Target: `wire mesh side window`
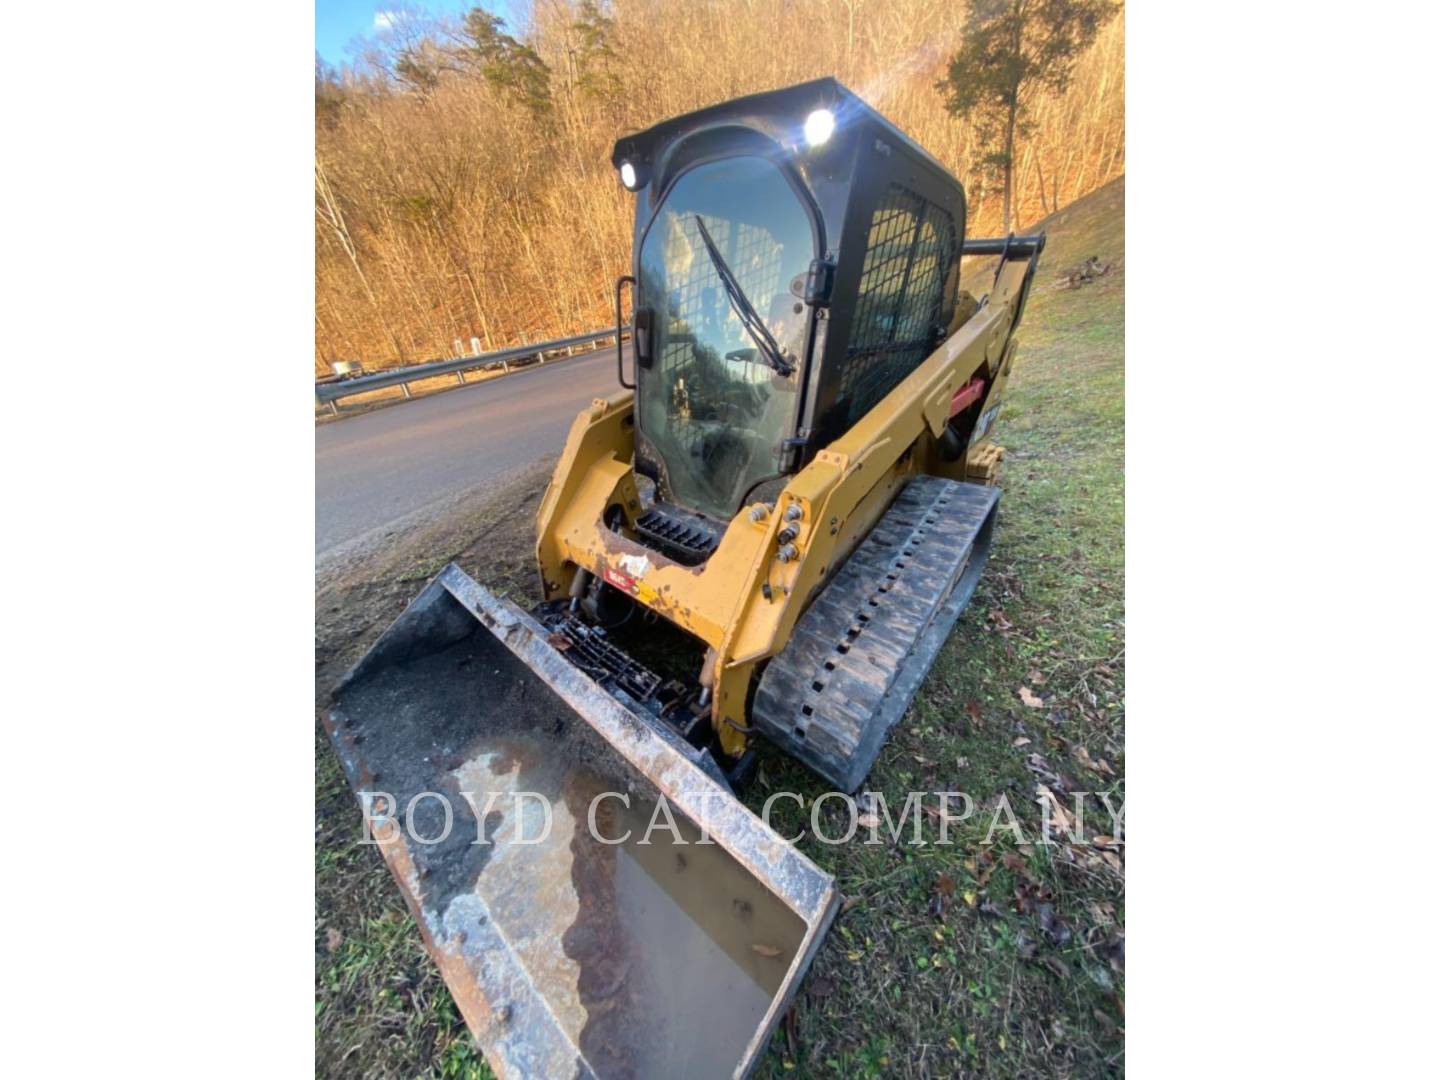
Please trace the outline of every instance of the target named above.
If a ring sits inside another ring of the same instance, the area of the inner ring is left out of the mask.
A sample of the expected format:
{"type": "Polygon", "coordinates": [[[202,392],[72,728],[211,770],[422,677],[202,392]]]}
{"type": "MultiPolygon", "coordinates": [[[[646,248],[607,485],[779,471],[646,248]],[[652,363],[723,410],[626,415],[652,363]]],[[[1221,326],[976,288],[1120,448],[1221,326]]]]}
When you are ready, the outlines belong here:
{"type": "Polygon", "coordinates": [[[849,342],[840,377],[838,398],[847,428],[864,415],[921,362],[932,348],[942,306],[944,282],[957,256],[956,230],[950,214],[900,185],[891,184],[881,198],[872,217],[849,342]]]}

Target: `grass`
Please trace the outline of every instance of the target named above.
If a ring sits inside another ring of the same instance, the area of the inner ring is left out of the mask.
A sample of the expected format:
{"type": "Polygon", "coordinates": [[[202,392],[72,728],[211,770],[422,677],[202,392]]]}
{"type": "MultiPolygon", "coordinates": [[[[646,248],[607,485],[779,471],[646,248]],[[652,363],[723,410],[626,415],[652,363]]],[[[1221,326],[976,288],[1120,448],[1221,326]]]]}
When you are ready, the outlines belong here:
{"type": "MultiPolygon", "coordinates": [[[[800,848],[836,877],[848,900],[757,1074],[764,1077],[1099,1076],[1123,1073],[1124,929],[1123,849],[1027,843],[1000,829],[990,847],[981,843],[1003,796],[1029,839],[1039,836],[1036,786],[1107,793],[1118,809],[1124,798],[1123,398],[1124,182],[1122,177],[1042,223],[1051,236],[1021,332],[1021,349],[996,434],[1008,451],[1002,470],[1001,514],[992,557],[977,594],[866,784],[897,810],[909,790],[964,790],[976,800],[975,815],[951,829],[952,846],[823,845],[806,838],[800,848]],[[1113,265],[1108,274],[1076,290],[1055,285],[1056,274],[1094,254],[1113,265]],[[1018,695],[1022,686],[1044,702],[1031,708],[1018,695]]],[[[359,818],[325,743],[317,738],[316,1072],[350,1076],[489,1076],[377,855],[354,844],[359,818]]],[[[402,580],[441,549],[457,552],[467,569],[512,591],[520,587],[528,533],[494,556],[501,532],[529,529],[528,512],[501,525],[470,522],[463,541],[449,537],[391,575],[402,580]]],[[[770,791],[793,789],[811,801],[826,788],[802,768],[768,746],[747,803],[758,811],[770,791]]],[[[788,836],[807,824],[792,801],[781,800],[773,822],[788,836]]],[[[349,643],[324,648],[330,667],[365,644],[352,622],[349,643]]],[[[1089,834],[1115,831],[1092,794],[1086,810],[1089,834]]],[[[844,831],[839,808],[830,806],[829,830],[844,831]]],[[[394,591],[384,593],[384,617],[394,615],[394,591]]]]}

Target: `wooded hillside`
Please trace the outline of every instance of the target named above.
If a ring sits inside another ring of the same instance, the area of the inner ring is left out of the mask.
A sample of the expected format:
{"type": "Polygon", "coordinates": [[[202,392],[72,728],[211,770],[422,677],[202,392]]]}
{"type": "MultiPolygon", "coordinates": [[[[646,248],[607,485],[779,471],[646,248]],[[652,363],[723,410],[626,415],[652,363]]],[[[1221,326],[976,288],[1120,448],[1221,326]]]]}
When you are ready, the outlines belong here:
{"type": "MultiPolygon", "coordinates": [[[[613,319],[613,278],[628,270],[632,201],[608,161],[618,135],[732,97],[831,74],[857,92],[953,170],[968,189],[971,235],[1000,230],[1000,194],[982,173],[972,131],[947,113],[937,83],[960,43],[966,7],[925,0],[710,0],[533,0],[526,26],[509,28],[477,8],[454,25],[399,16],[374,51],[340,72],[316,68],[316,371],[343,357],[379,366],[449,355],[455,341],[478,337],[485,349],[592,329],[613,319]]],[[[1124,13],[1110,21],[1079,61],[1067,91],[1031,102],[1032,124],[1016,145],[1015,198],[1018,229],[1124,172],[1124,13]]]]}

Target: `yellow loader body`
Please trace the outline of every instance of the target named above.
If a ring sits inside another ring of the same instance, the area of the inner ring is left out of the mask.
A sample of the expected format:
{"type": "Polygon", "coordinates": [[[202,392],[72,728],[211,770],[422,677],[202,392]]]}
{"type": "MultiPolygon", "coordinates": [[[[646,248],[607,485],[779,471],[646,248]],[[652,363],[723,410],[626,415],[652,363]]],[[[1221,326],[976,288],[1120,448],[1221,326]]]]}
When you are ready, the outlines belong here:
{"type": "Polygon", "coordinates": [[[712,721],[723,748],[733,755],[745,751],[750,726],[745,715],[747,692],[755,665],[781,652],[807,604],[868,532],[906,482],[918,473],[993,484],[1001,452],[988,430],[969,446],[961,459],[946,463],[938,448],[958,390],[981,372],[994,372],[980,410],[983,415],[999,404],[1019,344],[1011,331],[1024,300],[1032,265],[1028,255],[1003,262],[988,302],[845,435],[824,449],[786,485],[773,510],[763,503],[752,504],[730,522],[714,553],[702,567],[684,566],[608,527],[605,516],[617,506],[631,524],[642,509],[634,475],[634,391],[595,400],[576,417],[538,512],[536,553],[545,599],[567,596],[580,569],[611,585],[709,646],[706,676],[713,681],[712,721]],[[779,561],[776,535],[787,524],[798,525],[794,557],[779,561]],[[798,515],[786,521],[790,507],[798,507],[798,515]]]}

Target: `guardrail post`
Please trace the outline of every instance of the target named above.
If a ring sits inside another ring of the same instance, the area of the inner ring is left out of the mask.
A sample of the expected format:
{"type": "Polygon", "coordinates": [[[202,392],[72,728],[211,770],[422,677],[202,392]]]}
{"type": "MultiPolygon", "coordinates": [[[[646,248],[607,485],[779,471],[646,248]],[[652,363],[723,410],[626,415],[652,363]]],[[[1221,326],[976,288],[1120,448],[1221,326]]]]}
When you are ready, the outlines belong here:
{"type": "Polygon", "coordinates": [[[465,385],[464,371],[457,371],[456,374],[457,380],[459,385],[465,385]]]}
{"type": "Polygon", "coordinates": [[[400,384],[404,397],[407,399],[411,399],[412,395],[409,387],[407,383],[402,383],[400,384]]]}
{"type": "Polygon", "coordinates": [[[332,400],[327,403],[331,415],[338,416],[339,414],[336,402],[332,400]]]}

